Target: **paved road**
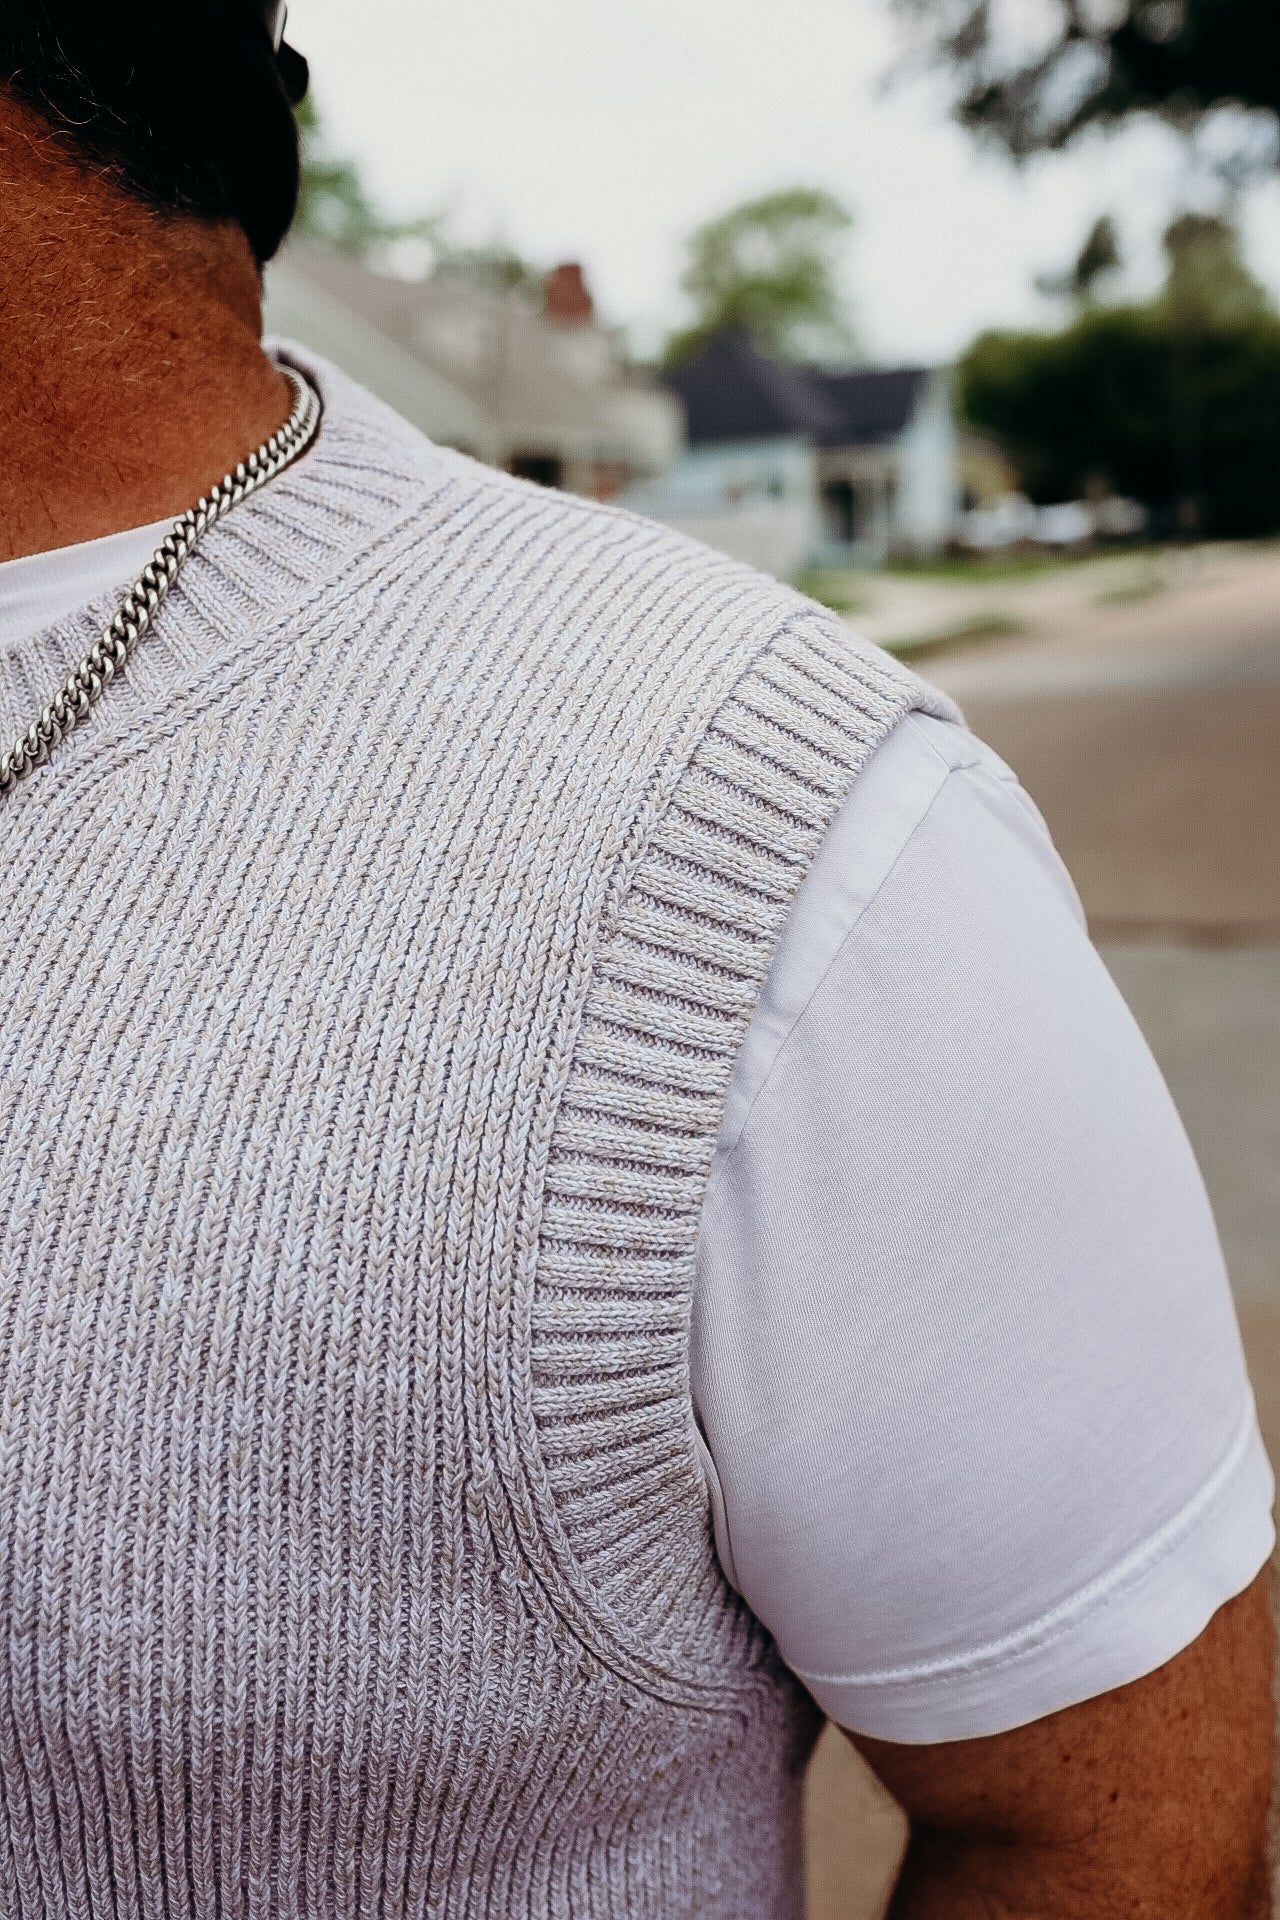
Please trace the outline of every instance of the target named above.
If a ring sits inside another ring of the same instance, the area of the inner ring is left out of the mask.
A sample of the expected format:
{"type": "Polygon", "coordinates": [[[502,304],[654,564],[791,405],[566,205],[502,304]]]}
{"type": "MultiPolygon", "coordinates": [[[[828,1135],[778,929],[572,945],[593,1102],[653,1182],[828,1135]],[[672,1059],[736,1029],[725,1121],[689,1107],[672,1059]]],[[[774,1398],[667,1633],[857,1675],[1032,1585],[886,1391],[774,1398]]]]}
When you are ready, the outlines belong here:
{"type": "MultiPolygon", "coordinates": [[[[1090,924],[1172,1087],[1203,1167],[1237,1293],[1244,1304],[1280,1302],[1280,553],[1263,549],[1234,566],[1206,567],[1183,588],[1134,607],[1105,609],[1046,630],[1044,638],[941,657],[929,664],[935,678],[960,700],[971,723],[1010,761],[1040,805],[1080,890],[1090,924]]],[[[1261,1350],[1259,1366],[1275,1370],[1280,1354],[1261,1350]]]]}
{"type": "MultiPolygon", "coordinates": [[[[1048,606],[1033,638],[932,657],[926,670],[961,702],[971,723],[1015,768],[1041,807],[1080,890],[1092,929],[1170,1084],[1199,1157],[1221,1230],[1267,1444],[1280,1463],[1280,553],[1261,552],[1198,569],[1182,585],[1130,607],[1048,606]]],[[[903,1830],[898,1812],[866,1779],[845,1743],[828,1729],[810,1777],[810,1920],[870,1920],[881,1912],[903,1830]]]]}
{"type": "Polygon", "coordinates": [[[1079,886],[1097,938],[1160,938],[1220,945],[1280,941],[1280,554],[1268,549],[1234,570],[1225,567],[1139,606],[1077,610],[1075,624],[1046,624],[1042,640],[986,647],[931,661],[927,670],[960,701],[973,725],[1011,762],[1041,806],[1079,886]]]}
{"type": "Polygon", "coordinates": [[[1247,947],[1218,951],[1164,945],[1103,945],[1106,962],[1152,1044],[1194,1144],[1213,1202],[1233,1283],[1240,1297],[1280,1302],[1280,947],[1247,947]]]}

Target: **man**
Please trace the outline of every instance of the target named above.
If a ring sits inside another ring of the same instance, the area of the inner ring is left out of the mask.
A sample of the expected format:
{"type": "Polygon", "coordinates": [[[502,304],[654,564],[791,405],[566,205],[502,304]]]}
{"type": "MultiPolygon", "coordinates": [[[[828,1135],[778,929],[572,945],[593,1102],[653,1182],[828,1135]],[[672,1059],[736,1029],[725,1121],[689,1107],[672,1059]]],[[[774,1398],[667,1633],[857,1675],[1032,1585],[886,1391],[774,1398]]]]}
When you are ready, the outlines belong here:
{"type": "Polygon", "coordinates": [[[301,349],[259,346],[258,274],[291,217],[302,66],[256,0],[103,11],[78,0],[0,4],[0,435],[0,858],[6,938],[0,961],[0,1915],[655,1916],[799,1913],[798,1788],[822,1707],[846,1727],[912,1817],[898,1915],[1250,1917],[1267,1911],[1270,1486],[1204,1195],[1157,1074],[1083,935],[1074,898],[1029,802],[943,700],[803,599],[623,514],[542,493],[437,449],[301,349]],[[122,614],[128,582],[202,494],[122,614]]]}

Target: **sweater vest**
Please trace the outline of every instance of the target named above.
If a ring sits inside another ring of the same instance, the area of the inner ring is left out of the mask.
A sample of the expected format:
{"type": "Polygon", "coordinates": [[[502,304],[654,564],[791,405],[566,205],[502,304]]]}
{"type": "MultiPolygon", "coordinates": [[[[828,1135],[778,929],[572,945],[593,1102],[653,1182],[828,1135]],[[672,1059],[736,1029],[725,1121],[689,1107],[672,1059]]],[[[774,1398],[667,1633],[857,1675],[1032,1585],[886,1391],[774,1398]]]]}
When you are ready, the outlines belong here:
{"type": "MultiPolygon", "coordinates": [[[[532,488],[432,446],[330,367],[289,349],[326,403],[310,455],[209,533],[129,667],[74,736],[0,807],[0,1915],[5,1920],[673,1920],[800,1913],[799,1792],[818,1717],[716,1562],[689,1391],[688,1344],[697,1224],[732,1066],[789,902],[830,819],[872,750],[908,708],[946,704],[808,600],[633,516],[532,488]]],[[[105,602],[0,656],[0,734],[13,737],[113,609],[105,602]]]]}

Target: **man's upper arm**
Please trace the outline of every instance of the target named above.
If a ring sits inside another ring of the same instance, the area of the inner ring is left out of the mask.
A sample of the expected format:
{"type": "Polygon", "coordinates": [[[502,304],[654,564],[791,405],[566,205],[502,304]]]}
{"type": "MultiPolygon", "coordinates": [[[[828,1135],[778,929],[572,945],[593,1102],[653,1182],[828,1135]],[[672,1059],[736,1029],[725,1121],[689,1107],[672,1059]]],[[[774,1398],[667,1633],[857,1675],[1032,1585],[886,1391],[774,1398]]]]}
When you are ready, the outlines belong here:
{"type": "Polygon", "coordinates": [[[1111,1916],[1148,1915],[1179,1920],[1258,1920],[1270,1910],[1265,1838],[1273,1767],[1272,1635],[1266,1573],[1216,1613],[1204,1632],[1175,1658],[1140,1680],[1003,1734],[936,1745],[906,1745],[852,1735],[856,1745],[909,1815],[913,1836],[892,1913],[902,1920],[994,1914],[1031,1920],[1111,1920],[1111,1916]]]}
{"type": "Polygon", "coordinates": [[[732,1100],[702,1221],[692,1354],[695,1399],[711,1461],[722,1562],[793,1668],[835,1721],[887,1740],[925,1744],[996,1735],[1138,1679],[1189,1646],[1220,1606],[1252,1581],[1273,1547],[1271,1474],[1258,1432],[1215,1228],[1188,1143],[1147,1047],[1085,933],[1074,896],[1042,827],[1006,772],[956,727],[913,718],[884,746],[840,817],[835,876],[821,854],[783,940],[761,1011],[766,1060],[732,1100]]]}

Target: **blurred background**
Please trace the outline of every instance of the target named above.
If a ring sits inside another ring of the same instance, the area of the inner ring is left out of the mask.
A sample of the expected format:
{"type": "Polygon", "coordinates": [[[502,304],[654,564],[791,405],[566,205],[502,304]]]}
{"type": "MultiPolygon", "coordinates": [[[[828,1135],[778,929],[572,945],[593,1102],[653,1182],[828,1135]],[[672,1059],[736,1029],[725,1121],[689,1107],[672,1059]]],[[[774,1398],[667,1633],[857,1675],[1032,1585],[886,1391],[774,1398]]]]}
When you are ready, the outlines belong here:
{"type": "MultiPolygon", "coordinates": [[[[361,0],[293,0],[289,36],[312,62],[300,228],[268,275],[268,325],[329,355],[438,440],[538,482],[629,505],[796,584],[947,687],[1037,798],[1080,889],[1096,940],[1162,1064],[1197,1149],[1223,1237],[1269,1447],[1280,1457],[1280,18],[1273,0],[685,0],[361,0]]],[[[898,1813],[829,1729],[809,1780],[810,1920],[867,1920],[881,1912],[903,1835],[898,1813]]]]}

